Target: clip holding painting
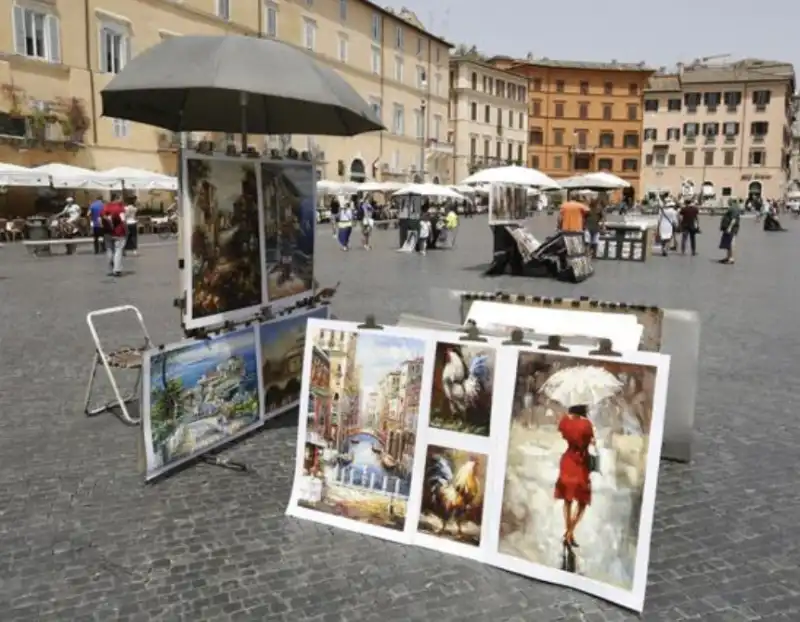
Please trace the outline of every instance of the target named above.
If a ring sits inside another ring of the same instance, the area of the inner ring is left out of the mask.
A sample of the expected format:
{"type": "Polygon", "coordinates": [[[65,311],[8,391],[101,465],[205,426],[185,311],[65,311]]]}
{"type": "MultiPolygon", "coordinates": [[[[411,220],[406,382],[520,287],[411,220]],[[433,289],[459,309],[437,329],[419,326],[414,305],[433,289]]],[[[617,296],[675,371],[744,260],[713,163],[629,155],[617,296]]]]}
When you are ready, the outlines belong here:
{"type": "Polygon", "coordinates": [[[556,351],[561,352],[568,352],[570,351],[568,347],[562,345],[561,341],[562,337],[558,335],[552,335],[547,337],[547,343],[539,347],[540,350],[556,351]]]}
{"type": "Polygon", "coordinates": [[[524,332],[521,328],[516,328],[511,331],[510,338],[502,343],[503,345],[524,346],[528,346],[532,344],[524,339],[524,332]]]}
{"type": "Polygon", "coordinates": [[[365,317],[365,320],[363,324],[358,325],[358,328],[364,330],[383,330],[383,326],[377,324],[375,316],[372,314],[370,314],[365,317]]]}
{"type": "Polygon", "coordinates": [[[460,338],[460,341],[469,341],[483,343],[487,342],[486,338],[481,337],[480,331],[475,323],[471,323],[466,325],[464,329],[465,335],[460,338]]]}
{"type": "Polygon", "coordinates": [[[613,357],[620,357],[623,355],[621,353],[614,350],[612,341],[609,339],[603,338],[598,340],[598,348],[589,352],[589,354],[595,356],[595,355],[613,357]]]}

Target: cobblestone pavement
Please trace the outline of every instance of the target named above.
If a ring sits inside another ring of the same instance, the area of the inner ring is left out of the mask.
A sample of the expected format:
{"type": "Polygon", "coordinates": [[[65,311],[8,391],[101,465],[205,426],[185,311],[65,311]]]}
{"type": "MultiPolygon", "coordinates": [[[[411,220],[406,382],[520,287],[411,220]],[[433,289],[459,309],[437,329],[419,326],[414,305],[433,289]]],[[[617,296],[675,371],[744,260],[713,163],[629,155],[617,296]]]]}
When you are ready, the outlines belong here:
{"type": "MultiPolygon", "coordinates": [[[[35,259],[11,244],[0,250],[0,609],[2,621],[185,621],[270,620],[291,622],[450,621],[593,621],[635,619],[630,614],[593,598],[445,555],[408,548],[284,517],[295,453],[295,419],[291,414],[229,450],[229,455],[251,464],[255,473],[243,475],[198,464],[154,485],[144,486],[136,468],[137,431],[108,416],[85,418],[80,409],[92,348],[84,318],[89,309],[130,302],[140,307],[157,342],[179,337],[179,319],[170,302],[179,293],[175,245],[145,247],[141,257],[126,262],[135,272],[114,283],[104,277],[103,260],[89,255],[35,259]]],[[[321,283],[343,282],[333,308],[340,318],[360,320],[369,310],[388,323],[401,312],[428,313],[429,287],[478,288],[555,295],[585,295],[699,310],[704,322],[694,465],[664,464],[661,469],[644,621],[800,620],[800,552],[796,528],[800,511],[799,433],[793,377],[800,354],[800,332],[795,330],[800,288],[796,222],[788,234],[764,234],[755,222],[744,222],[739,263],[731,268],[711,262],[717,255],[715,222],[706,223],[699,257],[656,257],[644,264],[602,263],[595,277],[580,285],[510,278],[484,280],[477,266],[490,256],[490,241],[484,221],[465,221],[455,251],[429,252],[426,258],[389,251],[396,233],[378,233],[373,252],[336,250],[327,228],[320,239],[317,263],[321,283]]],[[[542,216],[532,227],[542,232],[548,225],[542,216]]],[[[130,341],[120,328],[113,333],[123,341],[130,341]]]]}

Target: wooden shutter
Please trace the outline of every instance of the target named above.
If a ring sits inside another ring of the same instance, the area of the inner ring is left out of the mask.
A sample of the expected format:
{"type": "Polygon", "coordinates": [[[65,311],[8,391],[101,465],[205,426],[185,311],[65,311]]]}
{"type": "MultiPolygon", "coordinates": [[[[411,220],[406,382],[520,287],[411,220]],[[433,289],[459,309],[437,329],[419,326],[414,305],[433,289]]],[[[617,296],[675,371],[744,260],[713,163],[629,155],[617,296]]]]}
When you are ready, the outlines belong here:
{"type": "Polygon", "coordinates": [[[109,52],[107,30],[105,27],[101,26],[99,30],[99,63],[98,65],[99,71],[105,73],[110,72],[111,69],[108,65],[108,58],[109,52]]]}
{"type": "Polygon", "coordinates": [[[60,21],[58,17],[54,15],[48,15],[45,19],[46,32],[48,49],[48,60],[54,63],[61,63],[60,21]]]}
{"type": "Polygon", "coordinates": [[[25,17],[25,11],[23,7],[14,4],[13,10],[15,54],[26,55],[26,40],[25,17]]]}

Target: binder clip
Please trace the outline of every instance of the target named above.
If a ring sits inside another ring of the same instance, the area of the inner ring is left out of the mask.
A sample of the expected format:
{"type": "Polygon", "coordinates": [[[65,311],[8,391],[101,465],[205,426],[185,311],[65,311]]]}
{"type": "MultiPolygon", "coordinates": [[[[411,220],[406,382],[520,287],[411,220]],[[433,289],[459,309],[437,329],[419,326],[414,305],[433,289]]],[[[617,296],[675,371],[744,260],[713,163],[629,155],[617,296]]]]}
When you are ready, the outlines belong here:
{"type": "Polygon", "coordinates": [[[570,305],[572,308],[576,308],[576,309],[581,307],[582,301],[574,299],[573,299],[571,300],[570,301],[570,305]]]}
{"type": "Polygon", "coordinates": [[[562,345],[561,340],[561,336],[556,335],[548,336],[547,343],[543,345],[538,348],[539,350],[543,350],[563,352],[568,352],[571,350],[567,347],[562,345]]]}
{"type": "Polygon", "coordinates": [[[532,344],[524,339],[524,333],[521,329],[517,328],[512,330],[511,334],[509,339],[503,342],[503,345],[524,346],[529,346],[532,344]]]}
{"type": "Polygon", "coordinates": [[[474,323],[466,325],[464,332],[466,334],[460,338],[460,341],[467,341],[487,343],[487,339],[481,337],[480,332],[476,325],[474,323]]]}
{"type": "Polygon", "coordinates": [[[590,355],[595,356],[595,355],[611,357],[620,357],[623,355],[619,352],[613,350],[613,344],[611,340],[606,338],[598,340],[598,349],[589,352],[590,355]]]}
{"type": "Polygon", "coordinates": [[[371,314],[366,316],[364,323],[357,326],[358,329],[367,330],[383,330],[383,326],[376,323],[376,319],[374,315],[371,314]]]}

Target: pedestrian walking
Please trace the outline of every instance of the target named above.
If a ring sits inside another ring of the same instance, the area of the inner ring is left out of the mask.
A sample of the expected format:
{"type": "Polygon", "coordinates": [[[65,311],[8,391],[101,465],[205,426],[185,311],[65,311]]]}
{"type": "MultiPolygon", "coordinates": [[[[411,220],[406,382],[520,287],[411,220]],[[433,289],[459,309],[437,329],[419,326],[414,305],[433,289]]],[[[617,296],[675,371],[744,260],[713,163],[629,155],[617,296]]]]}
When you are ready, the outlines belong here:
{"type": "Polygon", "coordinates": [[[431,223],[427,217],[422,217],[419,222],[419,251],[422,256],[426,255],[429,240],[431,236],[431,223]]]}
{"type": "Polygon", "coordinates": [[[134,256],[138,255],[138,215],[137,198],[131,195],[125,206],[125,219],[127,231],[127,235],[125,247],[125,251],[134,256]]]}
{"type": "Polygon", "coordinates": [[[720,224],[721,236],[719,248],[727,253],[720,263],[725,264],[732,264],[736,261],[734,257],[737,237],[739,233],[741,212],[737,204],[732,203],[725,214],[722,218],[720,224]]]}
{"type": "Polygon", "coordinates": [[[101,220],[101,216],[104,208],[104,203],[102,197],[98,196],[89,206],[89,217],[92,229],[94,252],[95,255],[105,252],[105,243],[103,225],[101,220]]]}
{"type": "Polygon", "coordinates": [[[334,238],[336,238],[338,231],[338,219],[341,208],[341,204],[339,200],[336,196],[332,196],[330,204],[330,220],[332,228],[332,233],[334,238]]]}
{"type": "Polygon", "coordinates": [[[700,232],[699,219],[699,212],[698,207],[688,202],[681,208],[679,215],[681,238],[681,254],[685,256],[687,248],[687,241],[690,248],[692,256],[696,256],[696,235],[700,232]]]}
{"type": "Polygon", "coordinates": [[[669,248],[673,243],[678,222],[678,216],[675,207],[674,201],[670,200],[664,205],[659,207],[659,214],[657,228],[657,232],[663,256],[667,257],[669,248]]]}
{"type": "Polygon", "coordinates": [[[338,240],[342,251],[350,251],[349,243],[352,232],[353,221],[355,216],[355,211],[351,205],[347,204],[339,210],[337,228],[338,240]]]}
{"type": "Polygon", "coordinates": [[[109,275],[119,277],[122,273],[122,258],[127,236],[127,231],[125,219],[125,208],[122,203],[120,195],[115,193],[111,195],[111,201],[105,205],[101,215],[105,237],[106,252],[109,266],[109,275]]]}

